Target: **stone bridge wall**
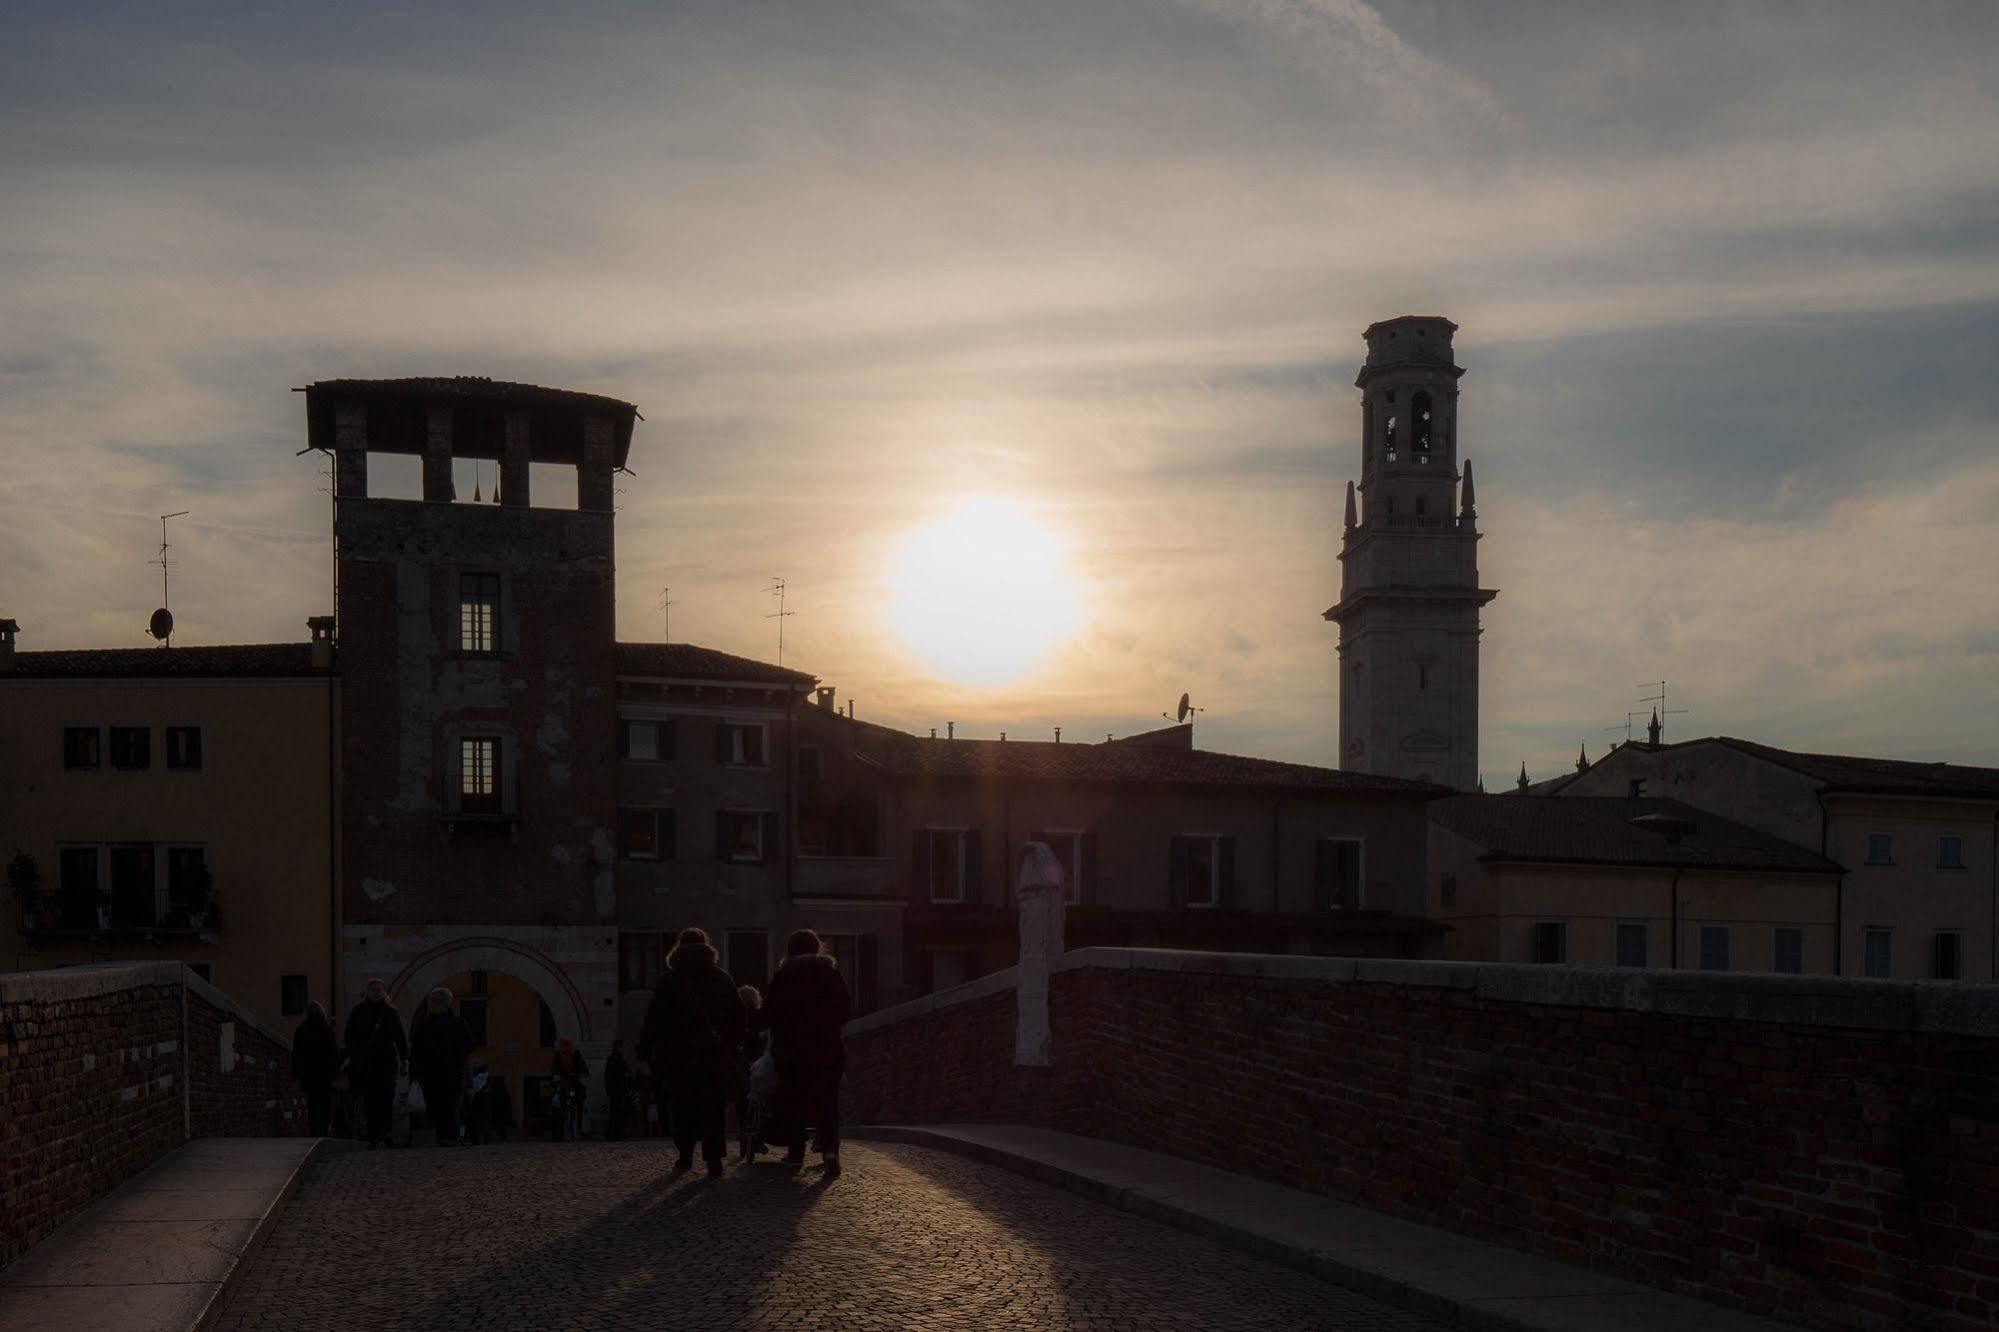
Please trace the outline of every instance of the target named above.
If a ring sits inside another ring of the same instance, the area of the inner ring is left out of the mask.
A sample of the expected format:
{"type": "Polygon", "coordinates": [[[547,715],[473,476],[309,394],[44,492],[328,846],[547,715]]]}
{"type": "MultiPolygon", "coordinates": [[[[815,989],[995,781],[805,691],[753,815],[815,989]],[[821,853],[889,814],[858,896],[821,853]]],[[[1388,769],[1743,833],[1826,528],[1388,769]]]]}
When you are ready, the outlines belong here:
{"type": "Polygon", "coordinates": [[[1826,1328],[1988,1329],[1999,1324],[1999,986],[1696,973],[1086,949],[1060,959],[1049,984],[1054,1066],[1014,1067],[1015,978],[1009,972],[858,1020],[850,1028],[849,1118],[854,1122],[1025,1122],[1119,1140],[1344,1199],[1739,1308],[1826,1328]]]}
{"type": "Polygon", "coordinates": [[[304,1109],[289,1076],[289,1045],[175,962],[91,967],[0,976],[0,1266],[12,1260],[71,1214],[191,1136],[261,1136],[298,1132],[304,1109]]]}

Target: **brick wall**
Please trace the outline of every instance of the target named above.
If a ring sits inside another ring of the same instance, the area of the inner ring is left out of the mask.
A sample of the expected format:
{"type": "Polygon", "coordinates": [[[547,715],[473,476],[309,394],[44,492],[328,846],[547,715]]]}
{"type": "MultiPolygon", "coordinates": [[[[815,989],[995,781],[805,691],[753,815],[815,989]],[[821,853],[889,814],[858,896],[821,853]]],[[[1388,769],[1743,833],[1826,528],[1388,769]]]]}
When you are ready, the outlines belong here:
{"type": "Polygon", "coordinates": [[[214,1134],[258,1136],[295,1131],[303,1119],[295,1088],[289,1085],[289,1048],[175,962],[0,975],[0,1265],[8,1263],[74,1212],[190,1137],[214,1134]],[[225,1023],[237,1057],[226,1071],[219,1051],[225,1023]]]}
{"type": "Polygon", "coordinates": [[[1050,983],[1055,1067],[1012,1068],[1013,992],[998,978],[856,1022],[850,1040],[851,1119],[858,1122],[1018,1121],[1117,1139],[1312,1190],[1738,1308],[1825,1328],[1988,1329],[1999,1324],[1999,987],[1448,963],[1409,963],[1091,949],[1069,955],[1050,983]]]}

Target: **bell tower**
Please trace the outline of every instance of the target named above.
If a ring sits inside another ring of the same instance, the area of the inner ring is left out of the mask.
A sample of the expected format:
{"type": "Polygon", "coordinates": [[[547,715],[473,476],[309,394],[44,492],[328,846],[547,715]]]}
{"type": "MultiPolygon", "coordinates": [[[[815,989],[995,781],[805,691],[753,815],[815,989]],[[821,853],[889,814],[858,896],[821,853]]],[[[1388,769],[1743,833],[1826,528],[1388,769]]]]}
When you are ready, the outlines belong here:
{"type": "Polygon", "coordinates": [[[1451,343],[1457,326],[1442,317],[1404,316],[1375,323],[1364,332],[1368,355],[1356,381],[1361,393],[1361,478],[1347,490],[1340,599],[1323,616],[1339,625],[1340,766],[1345,769],[1429,781],[1471,792],[1477,783],[1479,609],[1498,594],[1479,587],[1475,546],[1479,540],[1471,467],[1460,459],[1458,433],[1459,377],[1451,343]]]}

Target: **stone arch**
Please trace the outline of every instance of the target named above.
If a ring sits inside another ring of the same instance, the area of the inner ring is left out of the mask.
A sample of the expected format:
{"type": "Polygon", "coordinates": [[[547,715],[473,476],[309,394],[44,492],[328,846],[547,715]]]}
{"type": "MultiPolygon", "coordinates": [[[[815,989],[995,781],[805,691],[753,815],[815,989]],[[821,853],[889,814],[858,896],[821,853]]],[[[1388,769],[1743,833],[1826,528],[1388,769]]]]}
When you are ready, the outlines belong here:
{"type": "Polygon", "coordinates": [[[407,963],[389,984],[390,1001],[405,1009],[452,974],[474,970],[503,972],[533,987],[554,1016],[558,1037],[567,1038],[580,1045],[591,1038],[590,1012],[569,976],[537,950],[497,937],[468,937],[437,946],[407,963]]]}

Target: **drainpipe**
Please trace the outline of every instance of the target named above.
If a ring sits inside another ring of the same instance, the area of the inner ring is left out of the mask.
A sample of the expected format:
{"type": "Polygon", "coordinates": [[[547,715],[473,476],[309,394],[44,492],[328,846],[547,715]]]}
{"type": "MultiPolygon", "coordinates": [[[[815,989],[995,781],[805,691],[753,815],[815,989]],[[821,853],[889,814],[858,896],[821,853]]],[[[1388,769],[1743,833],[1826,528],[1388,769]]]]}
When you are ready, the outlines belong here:
{"type": "MultiPolygon", "coordinates": [[[[1844,926],[1844,890],[1847,871],[1842,867],[1835,884],[1835,939],[1833,975],[1838,976],[1844,975],[1843,956],[1844,926]]],[[[1821,856],[1829,860],[1829,817],[1822,790],[1814,793],[1821,814],[1821,856]]]]}
{"type": "Polygon", "coordinates": [[[1679,885],[1683,870],[1674,869],[1670,885],[1671,941],[1670,959],[1672,969],[1680,970],[1681,936],[1679,897],[1679,885]]]}
{"type": "Polygon", "coordinates": [[[1271,858],[1272,906],[1273,923],[1281,913],[1281,810],[1282,798],[1273,799],[1272,814],[1271,858]]]}
{"type": "MultiPolygon", "coordinates": [[[[336,684],[337,680],[336,657],[329,655],[327,670],[327,808],[328,830],[327,848],[329,943],[329,973],[327,998],[329,1016],[338,1012],[341,1005],[340,978],[341,943],[340,932],[340,886],[338,870],[338,846],[339,824],[336,684]]],[[[338,649],[329,644],[329,654],[338,649]]]]}

